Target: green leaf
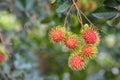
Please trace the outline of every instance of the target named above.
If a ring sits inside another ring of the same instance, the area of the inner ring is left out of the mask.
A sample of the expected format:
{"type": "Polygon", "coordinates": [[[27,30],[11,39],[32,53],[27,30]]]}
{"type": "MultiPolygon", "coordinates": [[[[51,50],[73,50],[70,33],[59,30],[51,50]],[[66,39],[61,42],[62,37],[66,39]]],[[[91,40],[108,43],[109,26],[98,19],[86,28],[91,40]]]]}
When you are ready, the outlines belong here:
{"type": "Polygon", "coordinates": [[[13,72],[12,76],[16,77],[20,76],[25,72],[23,70],[19,70],[14,72],[13,72]]]}
{"type": "Polygon", "coordinates": [[[117,26],[119,24],[120,20],[120,16],[117,16],[117,17],[109,21],[106,22],[111,26],[117,26]]]}
{"type": "Polygon", "coordinates": [[[114,19],[113,24],[113,25],[117,25],[120,21],[120,16],[118,16],[118,17],[114,19]]]}
{"type": "Polygon", "coordinates": [[[120,0],[118,0],[119,1],[120,3],[120,0]]]}
{"type": "Polygon", "coordinates": [[[36,0],[26,0],[26,9],[28,10],[32,9],[34,5],[36,0]]]}
{"type": "Polygon", "coordinates": [[[24,4],[21,4],[23,3],[19,0],[15,0],[15,3],[18,9],[22,11],[24,11],[24,4]]]}
{"type": "Polygon", "coordinates": [[[116,16],[118,12],[115,8],[108,7],[102,6],[104,7],[100,7],[95,11],[94,11],[92,15],[97,18],[102,19],[110,19],[116,16]]]}
{"type": "Polygon", "coordinates": [[[56,10],[57,13],[61,13],[67,11],[65,10],[69,10],[67,9],[71,6],[65,2],[63,4],[59,6],[56,10]]]}
{"type": "Polygon", "coordinates": [[[116,0],[107,0],[103,2],[105,3],[104,4],[109,7],[115,7],[119,5],[120,5],[120,3],[116,0]]]}

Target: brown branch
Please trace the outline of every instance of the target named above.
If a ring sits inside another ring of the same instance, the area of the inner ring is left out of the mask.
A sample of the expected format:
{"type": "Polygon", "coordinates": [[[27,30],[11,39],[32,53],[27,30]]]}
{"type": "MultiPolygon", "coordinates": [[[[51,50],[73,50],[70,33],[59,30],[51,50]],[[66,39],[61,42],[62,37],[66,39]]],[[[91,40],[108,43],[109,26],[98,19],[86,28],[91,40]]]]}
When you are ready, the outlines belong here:
{"type": "Polygon", "coordinates": [[[66,16],[64,22],[64,28],[66,26],[68,17],[70,12],[74,5],[71,5],[71,6],[68,10],[66,14],[66,16]]]}
{"type": "Polygon", "coordinates": [[[80,9],[80,12],[89,23],[93,26],[95,26],[87,17],[80,9]]]}
{"type": "Polygon", "coordinates": [[[78,18],[81,25],[83,28],[83,24],[81,14],[79,9],[74,0],[72,0],[72,2],[74,5],[78,13],[78,18]]]}
{"type": "Polygon", "coordinates": [[[90,25],[95,26],[87,17],[80,9],[79,11],[79,8],[76,4],[74,0],[71,0],[73,4],[71,6],[68,10],[64,21],[64,28],[66,26],[68,17],[70,12],[74,5],[76,9],[78,14],[76,15],[78,15],[78,19],[82,27],[84,27],[82,19],[82,15],[81,17],[82,14],[84,18],[88,21],[90,25]]]}

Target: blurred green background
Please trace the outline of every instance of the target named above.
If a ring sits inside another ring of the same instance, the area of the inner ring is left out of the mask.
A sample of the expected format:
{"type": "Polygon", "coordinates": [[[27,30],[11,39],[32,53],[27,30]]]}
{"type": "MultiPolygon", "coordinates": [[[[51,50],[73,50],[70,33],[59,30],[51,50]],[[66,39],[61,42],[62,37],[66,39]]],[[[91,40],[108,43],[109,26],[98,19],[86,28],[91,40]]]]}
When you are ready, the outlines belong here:
{"type": "MultiPolygon", "coordinates": [[[[87,14],[88,18],[95,24],[100,31],[101,42],[98,48],[99,50],[97,57],[93,60],[89,61],[85,70],[79,71],[72,71],[68,66],[68,58],[70,54],[70,51],[64,46],[58,45],[60,44],[55,44],[51,43],[49,38],[48,35],[50,29],[54,26],[59,25],[63,25],[66,11],[66,9],[68,9],[70,4],[70,0],[0,0],[0,32],[3,34],[7,49],[7,54],[9,54],[9,60],[1,65],[0,68],[0,80],[120,80],[120,17],[120,13],[117,13],[117,9],[120,11],[117,7],[118,5],[120,8],[119,0],[96,0],[98,4],[98,8],[99,7],[103,6],[103,7],[94,11],[87,14]],[[107,5],[107,7],[116,9],[116,10],[111,9],[107,10],[107,8],[102,8],[107,5]],[[56,2],[54,4],[50,4],[54,2],[56,2]],[[64,3],[64,5],[69,5],[67,6],[63,6],[64,3]],[[94,17],[93,15],[97,16],[98,17],[94,17]],[[60,7],[58,6],[62,6],[62,8],[60,7]]],[[[68,30],[76,33],[79,34],[80,26],[76,16],[73,14],[76,14],[76,10],[72,10],[69,18],[68,19],[68,30]]],[[[85,21],[84,19],[84,23],[88,23],[85,21]]]]}

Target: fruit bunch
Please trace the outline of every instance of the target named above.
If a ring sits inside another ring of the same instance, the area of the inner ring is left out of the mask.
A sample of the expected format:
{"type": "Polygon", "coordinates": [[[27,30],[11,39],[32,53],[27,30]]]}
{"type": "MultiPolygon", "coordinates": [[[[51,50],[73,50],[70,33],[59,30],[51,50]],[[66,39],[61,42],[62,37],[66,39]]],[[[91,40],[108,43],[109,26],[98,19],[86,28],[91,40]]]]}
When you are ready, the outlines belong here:
{"type": "Polygon", "coordinates": [[[62,26],[58,26],[54,28],[53,27],[49,34],[49,36],[52,42],[57,43],[58,43],[62,42],[64,46],[65,45],[68,49],[70,49],[72,53],[71,54],[68,61],[69,67],[74,70],[79,70],[84,69],[86,64],[89,59],[91,59],[95,58],[95,54],[97,53],[97,46],[99,42],[99,36],[97,31],[92,28],[94,27],[87,25],[89,24],[85,24],[83,28],[80,30],[80,34],[78,35],[68,31],[63,27],[62,26]]]}
{"type": "MultiPolygon", "coordinates": [[[[55,43],[63,43],[63,45],[65,45],[70,51],[71,49],[71,54],[68,60],[68,64],[71,69],[75,70],[79,70],[84,69],[88,60],[93,59],[94,59],[97,52],[97,47],[99,43],[99,37],[98,32],[99,31],[95,30],[94,26],[91,21],[87,18],[83,12],[78,9],[79,5],[79,3],[77,3],[73,0],[71,0],[73,4],[71,6],[69,9],[65,18],[64,25],[64,27],[60,26],[56,26],[55,28],[52,28],[49,34],[49,36],[52,42],[55,43]],[[68,15],[70,12],[73,6],[75,6],[76,10],[77,10],[79,22],[81,25],[80,33],[78,34],[76,34],[67,30],[66,28],[66,24],[68,15]],[[83,24],[82,18],[81,15],[83,15],[83,16],[90,24],[91,25],[87,24],[83,24]]],[[[80,0],[83,1],[85,0],[80,0]]]]}

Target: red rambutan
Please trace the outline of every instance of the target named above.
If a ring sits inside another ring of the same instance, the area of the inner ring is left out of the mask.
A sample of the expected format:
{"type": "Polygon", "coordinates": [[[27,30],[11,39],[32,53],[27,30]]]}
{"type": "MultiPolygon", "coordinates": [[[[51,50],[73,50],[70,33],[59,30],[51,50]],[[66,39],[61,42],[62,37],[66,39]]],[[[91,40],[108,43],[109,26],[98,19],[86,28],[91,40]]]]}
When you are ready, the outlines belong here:
{"type": "Polygon", "coordinates": [[[60,28],[56,28],[52,29],[49,35],[50,37],[53,42],[59,42],[63,40],[64,36],[64,31],[60,28]]]}
{"type": "Polygon", "coordinates": [[[69,36],[65,39],[65,43],[66,47],[68,47],[70,49],[75,49],[78,45],[78,41],[76,37],[74,36],[69,36]]]}
{"type": "Polygon", "coordinates": [[[82,51],[83,55],[87,56],[91,56],[93,52],[93,50],[92,46],[86,45],[81,48],[81,53],[82,51]]]}
{"type": "Polygon", "coordinates": [[[97,34],[95,33],[96,32],[91,29],[87,30],[85,30],[82,34],[82,38],[84,39],[86,43],[91,44],[95,44],[97,40],[97,34]]]}
{"type": "Polygon", "coordinates": [[[84,68],[85,62],[84,60],[80,55],[76,54],[72,54],[69,59],[69,67],[74,70],[80,70],[84,68]]]}

